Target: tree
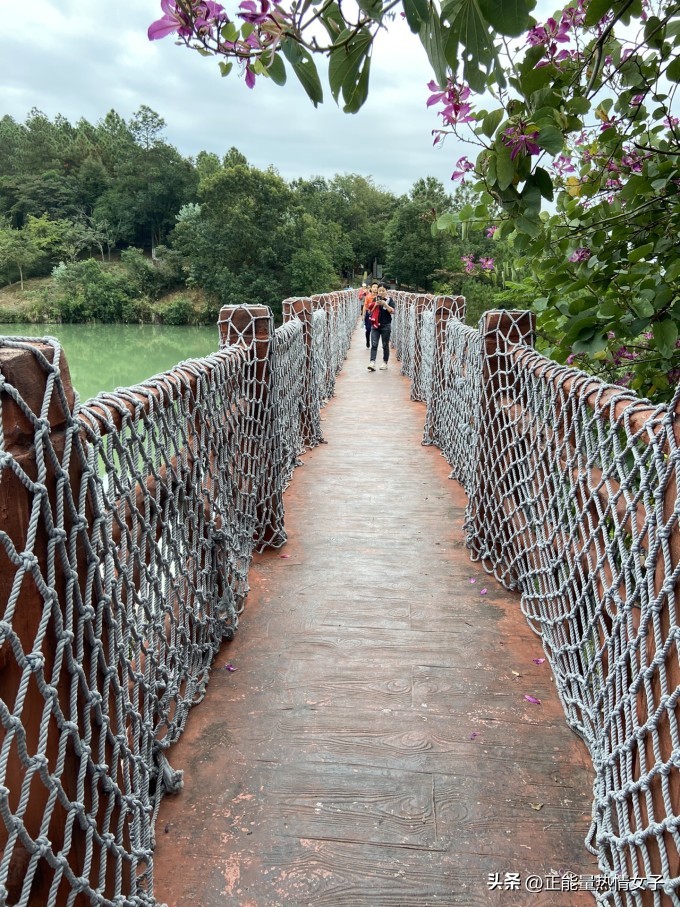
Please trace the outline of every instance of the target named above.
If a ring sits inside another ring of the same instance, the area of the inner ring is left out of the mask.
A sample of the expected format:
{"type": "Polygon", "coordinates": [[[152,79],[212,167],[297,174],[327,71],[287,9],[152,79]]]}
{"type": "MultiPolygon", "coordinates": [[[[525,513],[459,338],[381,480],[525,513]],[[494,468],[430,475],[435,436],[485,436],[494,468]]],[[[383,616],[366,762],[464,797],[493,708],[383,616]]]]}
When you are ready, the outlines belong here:
{"type": "Polygon", "coordinates": [[[8,227],[0,229],[0,270],[10,272],[11,266],[15,267],[19,275],[21,289],[24,290],[24,272],[33,265],[40,257],[40,251],[31,240],[30,236],[24,231],[8,227]]]}
{"type": "Polygon", "coordinates": [[[386,264],[387,274],[407,286],[428,291],[432,288],[433,273],[444,266],[451,243],[451,238],[441,233],[433,238],[431,227],[437,213],[442,213],[450,208],[451,200],[440,182],[429,177],[417,181],[412,188],[409,196],[402,200],[389,222],[386,232],[386,264]]]}

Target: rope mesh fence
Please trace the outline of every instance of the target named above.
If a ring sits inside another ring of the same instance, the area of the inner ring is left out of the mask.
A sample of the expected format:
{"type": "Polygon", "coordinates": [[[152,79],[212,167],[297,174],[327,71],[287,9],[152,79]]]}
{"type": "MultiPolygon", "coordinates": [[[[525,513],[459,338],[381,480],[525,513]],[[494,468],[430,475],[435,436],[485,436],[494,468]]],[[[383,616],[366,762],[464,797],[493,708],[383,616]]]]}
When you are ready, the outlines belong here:
{"type": "Polygon", "coordinates": [[[166,754],[182,733],[190,708],[204,697],[212,662],[223,640],[233,637],[248,589],[248,573],[253,551],[285,542],[282,494],[305,447],[303,401],[325,399],[333,390],[318,349],[332,348],[339,369],[360,309],[354,290],[331,295],[312,321],[314,361],[308,355],[302,323],[296,317],[274,331],[271,313],[262,307],[236,307],[220,320],[222,349],[207,358],[188,361],[133,388],[102,394],[82,405],[73,391],[59,343],[51,338],[0,338],[0,505],[0,588],[5,605],[0,626],[0,719],[3,734],[0,750],[0,904],[155,906],[153,875],[155,823],[162,796],[182,786],[181,772],[172,770],[166,754]],[[343,336],[328,340],[329,327],[343,336]]]}
{"type": "Polygon", "coordinates": [[[585,845],[598,857],[601,872],[613,884],[595,896],[598,903],[617,905],[680,904],[680,738],[677,717],[680,683],[678,594],[680,587],[680,499],[677,486],[680,469],[680,387],[669,405],[654,406],[625,390],[550,361],[533,350],[533,317],[530,313],[488,312],[474,331],[447,310],[443,297],[431,300],[415,325],[416,297],[407,301],[397,349],[416,400],[427,386],[417,363],[434,349],[423,442],[439,446],[468,495],[465,526],[470,554],[506,587],[521,592],[521,607],[531,627],[540,635],[569,724],[584,739],[594,766],[592,825],[585,845]],[[622,879],[637,880],[629,889],[614,883],[622,879]],[[406,348],[421,335],[422,350],[406,348]],[[433,342],[428,335],[433,315],[435,326],[433,342]]]}

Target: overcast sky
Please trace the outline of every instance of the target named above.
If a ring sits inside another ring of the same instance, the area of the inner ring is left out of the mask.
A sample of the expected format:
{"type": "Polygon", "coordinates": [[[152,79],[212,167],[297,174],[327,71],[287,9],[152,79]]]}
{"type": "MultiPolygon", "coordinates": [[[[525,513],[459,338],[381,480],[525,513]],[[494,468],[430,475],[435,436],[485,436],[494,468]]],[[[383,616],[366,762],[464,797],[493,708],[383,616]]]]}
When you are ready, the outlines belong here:
{"type": "Polygon", "coordinates": [[[223,80],[216,62],[174,44],[172,37],[151,43],[147,38],[147,26],[161,15],[159,0],[117,0],[95,3],[84,0],[30,0],[30,15],[16,0],[0,0],[2,47],[0,54],[0,113],[22,121],[33,106],[52,118],[59,112],[74,124],[81,116],[94,123],[113,108],[127,120],[144,103],[166,120],[166,139],[185,156],[195,156],[201,149],[221,155],[235,145],[253,165],[264,168],[272,164],[286,179],[351,172],[373,177],[375,183],[397,194],[406,193],[418,178],[434,175],[452,192],[450,177],[457,159],[468,150],[449,136],[443,148],[433,148],[431,130],[439,125],[434,112],[426,110],[427,82],[432,78],[422,46],[401,20],[390,25],[390,34],[378,41],[374,54],[369,99],[357,115],[342,114],[324,84],[325,102],[315,110],[292,74],[283,89],[261,78],[252,92],[235,72],[223,80]]]}

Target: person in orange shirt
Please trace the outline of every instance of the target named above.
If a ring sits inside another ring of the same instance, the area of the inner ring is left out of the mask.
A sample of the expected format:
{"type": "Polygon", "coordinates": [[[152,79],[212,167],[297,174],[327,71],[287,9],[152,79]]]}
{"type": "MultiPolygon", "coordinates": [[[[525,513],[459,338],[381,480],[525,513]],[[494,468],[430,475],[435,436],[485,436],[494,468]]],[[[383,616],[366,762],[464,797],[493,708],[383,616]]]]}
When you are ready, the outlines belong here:
{"type": "Polygon", "coordinates": [[[366,341],[366,348],[370,348],[371,329],[372,327],[370,317],[377,300],[378,294],[378,282],[373,282],[364,299],[363,308],[362,312],[364,321],[366,341]]]}

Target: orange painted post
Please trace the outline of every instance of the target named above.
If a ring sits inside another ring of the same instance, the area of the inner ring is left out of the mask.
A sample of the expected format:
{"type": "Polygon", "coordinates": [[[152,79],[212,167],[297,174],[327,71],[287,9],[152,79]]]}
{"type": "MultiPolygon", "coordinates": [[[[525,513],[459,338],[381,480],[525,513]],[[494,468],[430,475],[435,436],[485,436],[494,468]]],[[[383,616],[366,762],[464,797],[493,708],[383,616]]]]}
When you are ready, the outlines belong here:
{"type": "MultiPolygon", "coordinates": [[[[73,654],[69,628],[82,617],[74,614],[72,584],[75,578],[66,557],[73,514],[67,505],[59,516],[59,502],[68,500],[63,486],[70,484],[77,503],[82,481],[82,465],[73,454],[67,475],[59,473],[72,437],[71,416],[75,399],[67,364],[62,352],[59,367],[66,408],[53,392],[44,427],[39,422],[55,353],[53,345],[36,341],[30,349],[0,348],[3,447],[7,458],[0,472],[0,526],[17,554],[11,558],[8,544],[0,544],[0,597],[3,607],[0,655],[0,698],[3,704],[0,731],[0,747],[5,759],[0,775],[1,813],[13,815],[10,827],[0,818],[0,847],[9,866],[0,902],[15,904],[30,890],[29,904],[46,904],[56,872],[37,846],[35,858],[17,835],[20,828],[33,842],[43,837],[52,853],[64,857],[77,877],[85,873],[86,834],[78,819],[87,810],[78,797],[81,759],[77,754],[75,738],[81,735],[80,716],[71,706],[72,676],[67,664],[73,654]],[[67,807],[49,788],[60,786],[66,799],[77,806],[67,807]],[[42,463],[47,469],[42,479],[39,474],[42,463]],[[14,400],[13,387],[23,405],[14,400]],[[53,778],[50,785],[45,780],[46,772],[53,778]],[[48,428],[49,439],[40,437],[48,428]]],[[[57,906],[65,905],[71,890],[64,878],[57,887],[57,906]]],[[[90,900],[78,894],[73,904],[83,905],[90,900]]]]}
{"type": "Polygon", "coordinates": [[[512,345],[520,343],[533,346],[535,339],[535,313],[527,311],[488,311],[480,319],[479,328],[482,338],[482,354],[483,360],[481,402],[475,478],[470,493],[470,516],[468,531],[474,538],[482,561],[487,569],[492,569],[501,557],[502,538],[500,530],[503,523],[507,521],[506,502],[503,497],[509,486],[502,475],[497,475],[499,462],[508,451],[499,449],[509,442],[504,432],[505,406],[511,403],[514,390],[514,365],[508,352],[512,345]]]}
{"type": "Polygon", "coordinates": [[[222,306],[218,318],[220,348],[238,344],[252,353],[252,365],[244,383],[244,399],[246,415],[245,435],[237,441],[248,448],[242,451],[249,461],[248,474],[242,473],[243,492],[255,496],[255,519],[254,540],[257,548],[281,545],[286,539],[283,522],[283,504],[280,477],[282,468],[277,435],[277,415],[272,403],[272,383],[274,379],[271,359],[274,329],[273,314],[267,306],[222,306]],[[250,473],[255,463],[259,465],[254,478],[250,473]]]}
{"type": "Polygon", "coordinates": [[[306,449],[317,445],[322,438],[320,427],[319,404],[319,397],[314,388],[313,359],[312,300],[308,298],[300,298],[285,299],[282,306],[284,323],[296,318],[301,321],[305,354],[302,397],[301,402],[301,433],[303,443],[306,449]]]}

